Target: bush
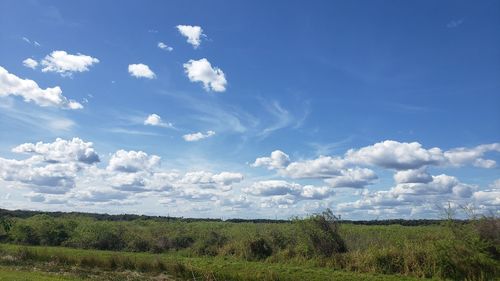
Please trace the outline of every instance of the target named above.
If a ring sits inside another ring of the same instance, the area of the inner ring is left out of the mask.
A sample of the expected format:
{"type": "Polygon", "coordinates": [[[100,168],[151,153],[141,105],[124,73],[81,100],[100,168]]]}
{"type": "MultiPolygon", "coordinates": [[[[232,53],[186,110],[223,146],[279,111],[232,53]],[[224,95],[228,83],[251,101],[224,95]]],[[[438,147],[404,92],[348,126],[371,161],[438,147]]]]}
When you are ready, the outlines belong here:
{"type": "Polygon", "coordinates": [[[297,220],[307,240],[307,245],[310,253],[326,257],[330,257],[336,253],[344,253],[348,251],[345,243],[339,233],[339,224],[338,219],[329,208],[327,210],[320,214],[313,215],[303,220],[297,220]]]}
{"type": "Polygon", "coordinates": [[[264,238],[259,238],[259,239],[252,241],[249,242],[249,247],[250,257],[253,259],[261,260],[266,258],[272,255],[273,252],[271,247],[264,238]]]}
{"type": "Polygon", "coordinates": [[[35,230],[33,227],[23,222],[21,223],[16,223],[9,233],[9,235],[14,242],[22,244],[37,245],[39,245],[40,241],[40,239],[35,230]]]}
{"type": "Polygon", "coordinates": [[[479,236],[479,238],[487,244],[486,247],[489,254],[496,260],[500,260],[500,219],[493,217],[484,217],[476,221],[475,226],[479,236]]]}
{"type": "Polygon", "coordinates": [[[224,244],[228,241],[227,237],[214,231],[210,231],[207,236],[203,239],[198,242],[195,248],[196,253],[200,255],[206,255],[213,256],[217,255],[220,248],[224,246],[224,244]]]}

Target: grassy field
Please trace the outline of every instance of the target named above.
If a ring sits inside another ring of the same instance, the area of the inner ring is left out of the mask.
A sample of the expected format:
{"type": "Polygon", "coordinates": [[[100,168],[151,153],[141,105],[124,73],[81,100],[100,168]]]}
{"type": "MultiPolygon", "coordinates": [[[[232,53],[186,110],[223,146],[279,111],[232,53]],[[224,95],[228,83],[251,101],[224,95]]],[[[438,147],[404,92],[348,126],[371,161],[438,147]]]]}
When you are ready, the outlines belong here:
{"type": "Polygon", "coordinates": [[[174,254],[129,253],[123,252],[73,249],[58,247],[49,247],[23,246],[3,244],[0,248],[2,255],[0,271],[0,280],[86,280],[90,279],[109,280],[159,280],[192,280],[193,276],[198,280],[309,280],[313,281],[326,280],[364,280],[368,281],[385,280],[422,280],[417,278],[394,275],[371,274],[348,272],[322,267],[313,266],[244,261],[232,258],[210,257],[185,257],[174,254]],[[38,270],[32,273],[27,270],[38,270]]]}
{"type": "Polygon", "coordinates": [[[451,220],[433,224],[405,226],[396,224],[390,225],[366,225],[339,223],[331,213],[326,212],[305,218],[279,222],[239,222],[203,221],[163,218],[135,218],[127,220],[122,217],[95,217],[78,214],[52,216],[48,214],[37,214],[20,217],[0,217],[0,265],[4,266],[2,276],[18,276],[23,280],[24,273],[37,269],[36,273],[26,273],[26,281],[33,274],[53,273],[39,278],[48,278],[60,276],[90,280],[197,280],[363,280],[419,280],[423,279],[476,281],[499,280],[500,266],[500,219],[486,218],[464,222],[451,220]]]}

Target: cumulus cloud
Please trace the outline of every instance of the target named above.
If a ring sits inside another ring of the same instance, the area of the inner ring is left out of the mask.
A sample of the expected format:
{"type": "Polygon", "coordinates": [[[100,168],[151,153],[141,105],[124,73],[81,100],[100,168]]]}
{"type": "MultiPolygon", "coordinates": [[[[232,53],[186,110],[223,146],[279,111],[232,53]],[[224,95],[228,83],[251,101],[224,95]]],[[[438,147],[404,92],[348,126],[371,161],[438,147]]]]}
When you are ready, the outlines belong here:
{"type": "Polygon", "coordinates": [[[286,194],[295,195],[300,194],[301,188],[299,184],[289,182],[281,180],[266,180],[264,181],[260,181],[253,183],[250,187],[245,189],[246,192],[254,195],[261,196],[265,196],[286,195],[286,194]]]}
{"type": "Polygon", "coordinates": [[[315,159],[296,162],[290,163],[281,173],[286,176],[297,179],[312,178],[329,178],[341,175],[341,172],[345,165],[344,161],[340,158],[336,157],[325,156],[321,156],[315,159]]]}
{"type": "Polygon", "coordinates": [[[432,181],[432,175],[428,174],[426,170],[422,168],[418,169],[410,170],[397,171],[394,176],[394,179],[396,183],[428,183],[432,181]]]}
{"type": "Polygon", "coordinates": [[[128,71],[131,76],[138,78],[143,78],[152,79],[156,78],[156,76],[154,72],[148,67],[150,66],[140,63],[138,64],[130,64],[128,67],[128,71]]]}
{"type": "Polygon", "coordinates": [[[452,176],[442,174],[437,176],[432,176],[432,181],[425,183],[404,183],[396,185],[391,191],[393,195],[432,195],[453,194],[461,198],[470,197],[475,188],[474,186],[462,183],[456,178],[452,176]]]}
{"type": "Polygon", "coordinates": [[[23,64],[24,66],[32,69],[36,69],[37,65],[38,67],[38,62],[35,60],[31,58],[26,58],[28,59],[23,60],[23,64]]]}
{"type": "Polygon", "coordinates": [[[444,159],[441,149],[438,148],[424,149],[420,143],[416,142],[409,143],[387,140],[356,150],[352,149],[347,152],[345,156],[346,160],[353,163],[367,165],[374,165],[386,168],[398,170],[415,169],[428,165],[436,165],[442,162],[444,159]]]}
{"type": "Polygon", "coordinates": [[[222,191],[228,191],[232,188],[231,185],[242,181],[244,177],[241,173],[226,172],[222,172],[218,174],[214,174],[210,172],[203,171],[187,172],[178,183],[185,184],[189,184],[196,185],[202,188],[215,188],[219,187],[222,191]]]}
{"type": "Polygon", "coordinates": [[[53,163],[60,162],[67,162],[72,161],[90,164],[96,163],[100,161],[98,154],[94,150],[92,142],[85,142],[79,138],[74,138],[71,140],[65,140],[58,137],[54,142],[50,143],[36,142],[38,143],[24,143],[12,149],[13,152],[35,154],[42,156],[44,161],[53,163]]]}
{"type": "Polygon", "coordinates": [[[41,89],[35,81],[27,79],[20,78],[10,73],[4,68],[0,66],[0,97],[10,96],[9,95],[22,97],[25,102],[33,102],[40,106],[51,106],[72,109],[80,109],[84,107],[81,104],[75,101],[67,99],[66,97],[62,95],[62,89],[58,86],[51,88],[41,89]]]}
{"type": "Polygon", "coordinates": [[[334,194],[334,192],[332,188],[324,186],[319,186],[307,185],[303,186],[299,184],[282,180],[266,180],[255,182],[251,185],[243,190],[245,192],[254,196],[271,197],[270,202],[274,200],[279,200],[280,196],[284,196],[288,199],[291,199],[293,202],[303,200],[317,200],[327,198],[334,194]]]}
{"type": "Polygon", "coordinates": [[[300,197],[304,199],[319,200],[327,198],[333,195],[334,191],[330,187],[324,186],[317,187],[317,186],[310,185],[306,185],[302,187],[302,190],[300,194],[300,197]]]}
{"type": "Polygon", "coordinates": [[[168,51],[170,52],[173,51],[173,47],[169,46],[166,44],[162,42],[158,42],[157,46],[159,46],[157,47],[163,50],[168,51]]]}
{"type": "Polygon", "coordinates": [[[173,128],[173,124],[169,122],[163,122],[160,116],[156,114],[150,114],[144,121],[144,125],[156,126],[168,128],[173,128]]]}
{"type": "Polygon", "coordinates": [[[198,60],[190,60],[183,65],[186,74],[191,82],[202,82],[205,91],[225,92],[227,83],[224,72],[220,69],[216,67],[212,67],[211,63],[205,58],[198,60]]]}
{"type": "Polygon", "coordinates": [[[350,169],[341,170],[341,175],[330,178],[324,180],[329,186],[337,188],[337,187],[358,188],[363,188],[372,183],[376,179],[378,178],[376,174],[372,170],[365,168],[348,168],[350,169]]]}
{"type": "Polygon", "coordinates": [[[443,175],[432,176],[432,181],[425,183],[400,183],[388,190],[363,193],[363,198],[352,202],[347,202],[339,203],[336,210],[346,214],[360,212],[367,213],[378,216],[383,215],[390,215],[399,217],[403,214],[412,215],[423,215],[428,217],[439,213],[440,203],[445,202],[449,202],[455,205],[461,205],[465,203],[469,203],[474,194],[478,194],[479,197],[483,196],[486,201],[490,198],[490,194],[480,194],[476,192],[477,186],[463,183],[456,178],[451,176],[442,174],[443,175]]]}
{"type": "Polygon", "coordinates": [[[498,207],[500,206],[500,179],[496,179],[490,186],[489,185],[490,189],[483,190],[474,192],[472,196],[475,202],[480,208],[493,211],[496,209],[497,214],[499,211],[498,207]]]}
{"type": "Polygon", "coordinates": [[[186,141],[190,142],[194,142],[199,141],[203,139],[211,137],[215,135],[215,132],[210,130],[204,134],[200,132],[188,134],[183,135],[183,139],[186,141]]]}
{"type": "Polygon", "coordinates": [[[200,26],[182,25],[178,25],[176,26],[178,30],[183,36],[187,38],[187,42],[192,45],[194,49],[198,48],[201,43],[201,37],[206,35],[203,34],[203,30],[200,26]]]}
{"type": "Polygon", "coordinates": [[[31,143],[21,144],[11,150],[16,153],[25,153],[33,155],[29,158],[24,160],[5,159],[0,157],[0,178],[6,181],[18,182],[27,185],[33,190],[39,193],[58,194],[63,194],[75,187],[75,181],[78,172],[86,167],[99,161],[99,157],[92,147],[92,143],[83,141],[79,138],[75,138],[70,141],[61,139],[57,139],[52,143],[47,143],[39,142],[35,144],[31,143]]]}
{"type": "Polygon", "coordinates": [[[261,202],[260,206],[263,208],[278,208],[282,209],[289,208],[289,206],[293,205],[296,203],[296,199],[294,196],[290,195],[281,195],[277,196],[273,196],[266,198],[262,199],[261,202]]]}
{"type": "Polygon", "coordinates": [[[217,205],[224,207],[229,207],[232,209],[245,209],[250,207],[252,203],[250,200],[248,200],[246,196],[240,195],[239,197],[233,198],[219,198],[216,202],[217,205]]]}
{"type": "Polygon", "coordinates": [[[121,172],[128,173],[134,173],[140,171],[150,171],[158,167],[160,163],[160,157],[156,155],[152,155],[150,156],[146,153],[142,151],[131,151],[119,150],[112,155],[107,168],[108,170],[121,172]]]}
{"type": "Polygon", "coordinates": [[[274,169],[282,169],[289,165],[290,161],[290,159],[288,155],[282,151],[280,150],[276,150],[271,153],[270,157],[263,157],[257,158],[253,164],[250,166],[257,167],[264,166],[271,170],[274,169]]]}
{"type": "Polygon", "coordinates": [[[486,153],[491,152],[500,152],[500,143],[494,143],[488,144],[479,145],[475,147],[471,148],[459,147],[461,148],[455,148],[444,152],[444,155],[450,164],[457,166],[461,166],[467,164],[472,164],[477,167],[486,168],[492,168],[496,166],[496,162],[493,160],[484,159],[482,158],[486,153]]]}
{"type": "Polygon", "coordinates": [[[90,56],[81,54],[79,53],[75,55],[69,54],[65,51],[54,51],[49,55],[48,55],[41,61],[41,65],[45,68],[42,68],[42,72],[55,72],[60,74],[63,76],[71,76],[75,72],[83,72],[88,71],[90,66],[94,64],[99,63],[98,59],[90,56]]]}
{"type": "Polygon", "coordinates": [[[225,185],[229,185],[235,183],[241,182],[243,179],[244,178],[242,174],[241,173],[225,172],[221,172],[220,174],[216,174],[212,177],[214,181],[214,182],[225,185]]]}

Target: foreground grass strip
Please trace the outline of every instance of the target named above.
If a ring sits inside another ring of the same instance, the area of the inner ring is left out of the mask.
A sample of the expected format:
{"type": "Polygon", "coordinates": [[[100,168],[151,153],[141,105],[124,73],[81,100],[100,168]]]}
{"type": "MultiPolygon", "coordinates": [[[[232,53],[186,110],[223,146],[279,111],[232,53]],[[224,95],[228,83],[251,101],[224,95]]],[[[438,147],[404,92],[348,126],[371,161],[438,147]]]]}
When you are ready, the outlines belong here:
{"type": "Polygon", "coordinates": [[[0,266],[0,281],[80,281],[84,280],[76,277],[57,276],[57,274],[53,274],[40,272],[32,272],[24,270],[18,270],[14,268],[10,267],[0,266]]]}
{"type": "MultiPolygon", "coordinates": [[[[61,266],[74,266],[96,268],[109,271],[118,269],[152,273],[160,273],[164,272],[183,280],[192,279],[194,275],[198,280],[232,280],[236,281],[259,280],[269,281],[280,280],[308,280],[312,281],[335,280],[364,280],[368,281],[389,280],[421,280],[421,279],[396,275],[381,275],[339,271],[328,268],[261,262],[252,262],[229,258],[198,257],[194,258],[181,256],[173,254],[158,254],[121,252],[75,249],[59,247],[50,247],[24,246],[0,244],[0,253],[5,256],[10,255],[18,258],[18,262],[37,263],[56,263],[61,266]]],[[[58,280],[78,280],[76,279],[54,279],[58,280]]],[[[22,280],[33,280],[31,279],[18,279],[22,280]]],[[[40,278],[35,280],[45,280],[40,278]]]]}

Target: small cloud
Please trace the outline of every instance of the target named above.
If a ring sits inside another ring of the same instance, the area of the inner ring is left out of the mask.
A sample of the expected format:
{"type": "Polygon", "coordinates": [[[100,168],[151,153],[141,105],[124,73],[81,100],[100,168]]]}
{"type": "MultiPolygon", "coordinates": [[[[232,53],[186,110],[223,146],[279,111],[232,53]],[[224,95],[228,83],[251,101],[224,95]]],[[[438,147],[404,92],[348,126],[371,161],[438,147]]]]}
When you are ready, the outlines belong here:
{"type": "Polygon", "coordinates": [[[150,114],[146,119],[144,122],[144,125],[155,126],[163,127],[168,128],[173,128],[173,124],[169,122],[164,122],[162,121],[160,116],[156,114],[150,114]]]}
{"type": "Polygon", "coordinates": [[[200,140],[211,137],[215,135],[215,132],[213,131],[207,131],[206,134],[204,134],[200,132],[189,134],[183,135],[183,139],[186,141],[191,142],[199,141],[200,140]]]}
{"type": "Polygon", "coordinates": [[[75,72],[82,72],[89,71],[89,67],[99,62],[100,61],[96,58],[78,53],[75,55],[69,54],[65,51],[53,51],[51,54],[46,56],[41,62],[44,67],[41,72],[55,72],[61,74],[61,76],[71,76],[75,72]]]}
{"type": "Polygon", "coordinates": [[[32,69],[36,69],[37,65],[38,67],[38,62],[35,60],[31,58],[28,58],[24,60],[23,63],[24,66],[32,69]]]}
{"type": "Polygon", "coordinates": [[[183,65],[186,73],[188,77],[191,82],[202,82],[203,86],[206,91],[224,92],[226,89],[227,81],[225,75],[223,71],[217,67],[212,67],[211,63],[205,58],[198,60],[190,60],[183,65]]]}
{"type": "Polygon", "coordinates": [[[162,42],[158,42],[157,46],[159,46],[157,47],[163,50],[169,51],[169,52],[173,51],[173,47],[169,46],[166,44],[162,42]]]}
{"type": "Polygon", "coordinates": [[[148,65],[146,65],[141,63],[139,64],[130,64],[128,67],[128,72],[129,72],[131,76],[133,76],[137,78],[145,78],[152,79],[156,78],[156,76],[154,72],[150,69],[148,65]]]}
{"type": "Polygon", "coordinates": [[[178,25],[177,28],[180,33],[187,38],[187,42],[192,45],[194,49],[198,48],[201,43],[201,37],[207,35],[203,34],[203,29],[199,26],[182,25],[178,25]]]}
{"type": "Polygon", "coordinates": [[[41,44],[36,41],[33,41],[26,37],[21,37],[22,40],[31,45],[33,45],[37,47],[41,46],[41,44]]]}
{"type": "Polygon", "coordinates": [[[464,21],[464,19],[461,19],[457,20],[453,20],[446,24],[447,28],[456,28],[461,25],[464,21]]]}

